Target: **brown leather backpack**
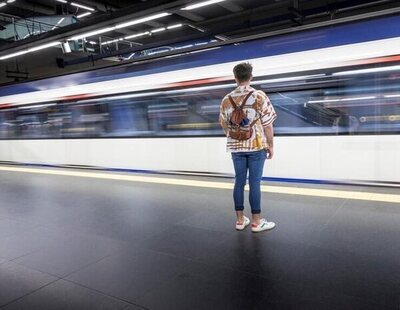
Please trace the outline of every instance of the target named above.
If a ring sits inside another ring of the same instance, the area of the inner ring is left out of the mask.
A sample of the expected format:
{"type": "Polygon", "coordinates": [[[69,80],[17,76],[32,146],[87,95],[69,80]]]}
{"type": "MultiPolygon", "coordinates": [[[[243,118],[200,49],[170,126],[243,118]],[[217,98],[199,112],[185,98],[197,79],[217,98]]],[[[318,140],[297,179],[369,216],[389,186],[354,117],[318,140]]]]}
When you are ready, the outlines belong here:
{"type": "Polygon", "coordinates": [[[228,132],[228,134],[232,139],[239,140],[247,140],[251,138],[253,131],[252,126],[257,122],[258,118],[254,120],[251,124],[243,126],[242,123],[246,118],[246,114],[243,109],[247,101],[250,97],[254,91],[250,91],[246,96],[240,105],[238,106],[230,95],[228,97],[234,109],[232,112],[230,117],[231,127],[228,132]]]}

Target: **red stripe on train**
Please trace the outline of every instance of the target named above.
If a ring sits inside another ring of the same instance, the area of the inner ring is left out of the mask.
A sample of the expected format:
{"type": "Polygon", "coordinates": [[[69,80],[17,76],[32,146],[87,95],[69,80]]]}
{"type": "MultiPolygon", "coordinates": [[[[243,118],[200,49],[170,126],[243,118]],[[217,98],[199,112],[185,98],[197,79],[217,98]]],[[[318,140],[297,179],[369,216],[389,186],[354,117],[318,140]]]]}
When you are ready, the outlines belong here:
{"type": "Polygon", "coordinates": [[[393,56],[388,56],[369,58],[359,60],[355,60],[346,62],[346,63],[350,63],[352,65],[366,64],[383,63],[400,61],[400,55],[391,55],[393,56]]]}
{"type": "Polygon", "coordinates": [[[92,96],[94,95],[86,94],[79,94],[75,95],[71,95],[62,97],[61,100],[67,100],[80,99],[87,98],[92,96]]]}
{"type": "Polygon", "coordinates": [[[168,87],[179,87],[184,86],[199,85],[203,84],[219,82],[233,79],[233,77],[227,76],[224,77],[210,78],[194,80],[185,81],[167,84],[168,87]]]}
{"type": "Polygon", "coordinates": [[[3,103],[5,104],[0,104],[0,109],[4,108],[8,108],[12,106],[12,104],[8,103],[3,103]]]}

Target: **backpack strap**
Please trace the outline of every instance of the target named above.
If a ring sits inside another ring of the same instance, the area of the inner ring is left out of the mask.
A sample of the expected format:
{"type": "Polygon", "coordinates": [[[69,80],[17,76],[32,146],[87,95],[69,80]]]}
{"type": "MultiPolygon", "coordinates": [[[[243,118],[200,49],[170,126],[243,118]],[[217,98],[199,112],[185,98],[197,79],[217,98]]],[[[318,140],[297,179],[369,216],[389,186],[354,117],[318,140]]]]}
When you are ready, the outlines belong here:
{"type": "Polygon", "coordinates": [[[240,106],[238,106],[230,95],[228,97],[231,103],[235,110],[238,108],[243,109],[243,108],[245,105],[247,101],[250,97],[254,91],[250,91],[252,92],[249,92],[243,100],[240,106]]]}
{"type": "Polygon", "coordinates": [[[252,123],[251,121],[251,124],[249,126],[250,128],[254,126],[256,123],[261,117],[256,118],[252,123]]]}
{"type": "Polygon", "coordinates": [[[240,107],[242,110],[245,105],[247,101],[253,93],[253,91],[250,91],[246,96],[242,102],[242,105],[241,103],[240,107]]]}
{"type": "Polygon", "coordinates": [[[237,105],[231,96],[229,95],[228,97],[231,103],[235,110],[239,107],[237,105]]]}

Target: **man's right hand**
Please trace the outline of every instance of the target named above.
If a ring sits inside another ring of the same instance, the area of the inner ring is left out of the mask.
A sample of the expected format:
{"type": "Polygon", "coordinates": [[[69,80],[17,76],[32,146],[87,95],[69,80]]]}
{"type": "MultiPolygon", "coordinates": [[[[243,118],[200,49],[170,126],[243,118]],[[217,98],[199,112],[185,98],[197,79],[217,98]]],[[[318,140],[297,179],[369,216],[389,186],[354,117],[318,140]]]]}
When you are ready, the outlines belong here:
{"type": "Polygon", "coordinates": [[[267,159],[272,159],[274,154],[273,147],[269,147],[267,150],[267,159]]]}

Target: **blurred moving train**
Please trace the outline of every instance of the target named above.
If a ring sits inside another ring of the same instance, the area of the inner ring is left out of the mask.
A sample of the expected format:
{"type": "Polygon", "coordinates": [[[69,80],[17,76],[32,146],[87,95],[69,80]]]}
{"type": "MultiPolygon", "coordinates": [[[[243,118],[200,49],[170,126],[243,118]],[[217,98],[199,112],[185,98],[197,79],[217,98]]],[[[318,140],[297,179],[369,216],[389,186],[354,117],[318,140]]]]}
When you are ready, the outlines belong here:
{"type": "Polygon", "coordinates": [[[229,155],[225,150],[225,139],[218,123],[219,105],[223,96],[235,87],[232,75],[232,67],[240,61],[250,61],[255,68],[253,86],[268,93],[278,115],[275,125],[276,141],[275,158],[267,163],[263,176],[285,180],[336,180],[381,182],[400,184],[400,16],[388,16],[348,23],[335,24],[314,29],[220,45],[195,51],[176,48],[176,54],[119,66],[0,87],[0,161],[36,164],[63,165],[75,165],[156,171],[179,171],[229,174],[233,171],[229,155]]]}

